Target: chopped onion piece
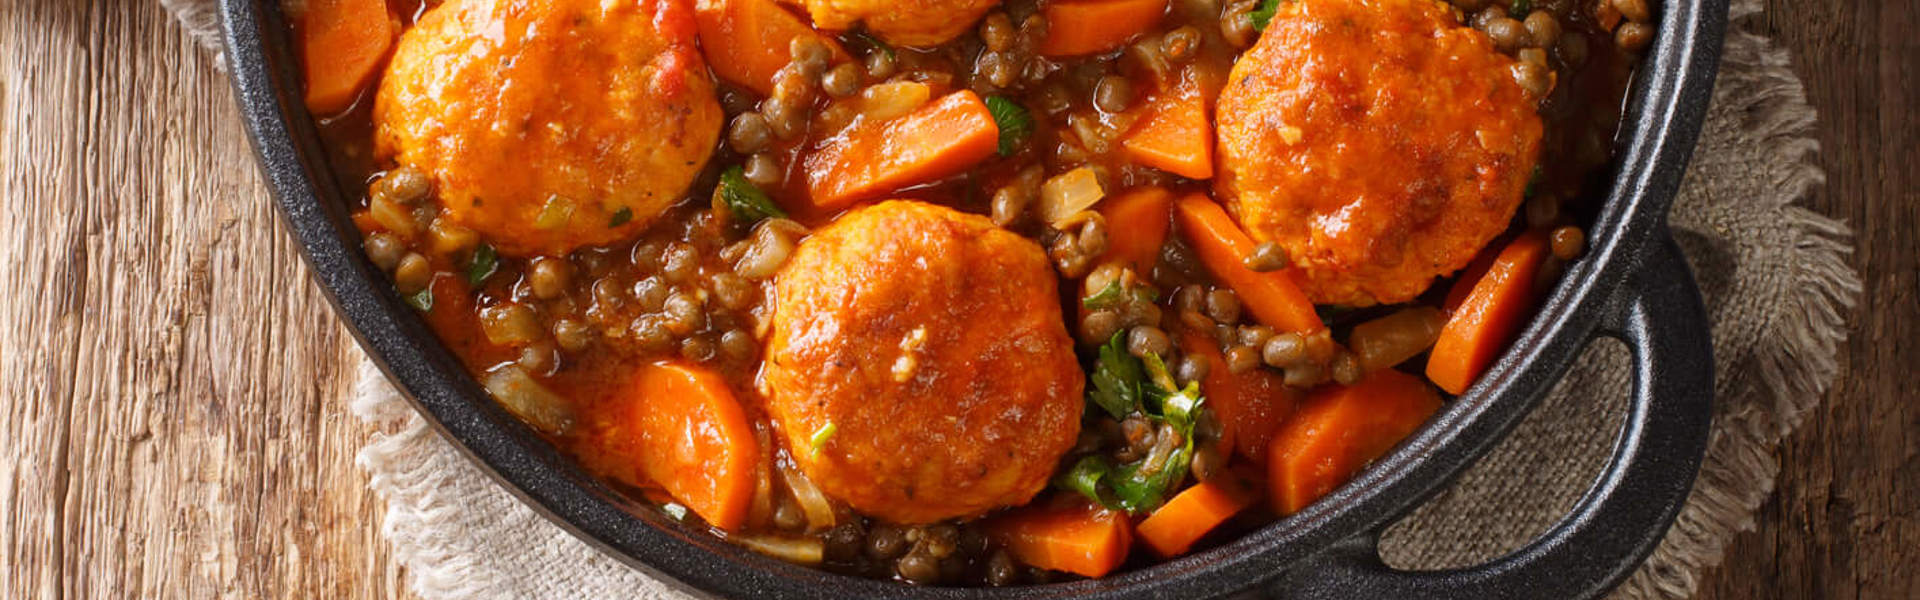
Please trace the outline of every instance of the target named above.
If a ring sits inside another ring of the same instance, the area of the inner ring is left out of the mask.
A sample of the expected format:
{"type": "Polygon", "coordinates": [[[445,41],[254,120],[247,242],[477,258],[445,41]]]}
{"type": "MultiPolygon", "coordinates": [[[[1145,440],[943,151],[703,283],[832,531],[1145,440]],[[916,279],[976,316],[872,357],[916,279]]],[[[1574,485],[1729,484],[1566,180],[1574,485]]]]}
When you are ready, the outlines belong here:
{"type": "Polygon", "coordinates": [[[1104,191],[1093,169],[1086,167],[1080,167],[1047,180],[1042,184],[1039,211],[1042,218],[1050,224],[1057,225],[1076,214],[1089,209],[1104,197],[1104,191]]]}
{"type": "Polygon", "coordinates": [[[570,407],[564,399],[542,385],[519,366],[510,364],[498,368],[488,373],[482,383],[495,400],[511,413],[535,428],[549,435],[559,435],[568,429],[574,421],[574,416],[570,407]]]}
{"type": "Polygon", "coordinates": [[[896,81],[869,86],[863,93],[861,98],[860,111],[865,119],[875,121],[884,121],[908,114],[928,102],[931,95],[931,88],[926,83],[911,81],[896,81]]]}
{"type": "Polygon", "coordinates": [[[807,519],[808,524],[807,532],[815,532],[827,529],[837,524],[835,513],[827,496],[801,472],[789,466],[783,466],[781,470],[786,484],[807,519]]]}
{"type": "Polygon", "coordinates": [[[818,538],[790,538],[770,536],[729,536],[750,550],[789,562],[809,566],[821,564],[824,554],[824,544],[818,538]]]}

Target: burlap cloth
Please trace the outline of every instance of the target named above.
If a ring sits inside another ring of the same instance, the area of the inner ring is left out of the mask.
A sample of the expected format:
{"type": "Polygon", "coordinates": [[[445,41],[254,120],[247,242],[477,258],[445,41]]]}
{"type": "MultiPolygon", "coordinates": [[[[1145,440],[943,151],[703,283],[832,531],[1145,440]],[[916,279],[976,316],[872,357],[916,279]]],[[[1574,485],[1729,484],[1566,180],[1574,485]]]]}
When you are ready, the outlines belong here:
{"type": "MultiPolygon", "coordinates": [[[[1852,307],[1861,284],[1844,261],[1852,234],[1845,225],[1793,205],[1824,177],[1808,160],[1818,144],[1807,134],[1815,119],[1785,54],[1742,26],[1760,9],[1757,0],[1736,0],[1712,107],[1683,189],[1672,211],[1673,228],[1699,280],[1712,323],[1716,368],[1716,420],[1703,470],[1677,523],[1649,561],[1613,594],[1615,598],[1662,599],[1691,596],[1701,569],[1716,564],[1734,533],[1752,528],[1753,511],[1774,487],[1777,444],[1820,399],[1836,370],[1837,350],[1846,335],[1842,313],[1852,307]]],[[[358,456],[385,504],[383,530],[414,591],[424,598],[676,598],[680,594],[605,555],[535,514],[485,476],[427,426],[371,364],[363,359],[351,411],[380,430],[358,456]]],[[[1602,341],[1589,350],[1548,398],[1513,434],[1448,489],[1387,531],[1381,548],[1388,563],[1405,569],[1474,565],[1518,547],[1541,533],[1572,507],[1610,456],[1630,380],[1627,351],[1617,343],[1602,341]]],[[[211,0],[161,0],[217,51],[211,0]]]]}

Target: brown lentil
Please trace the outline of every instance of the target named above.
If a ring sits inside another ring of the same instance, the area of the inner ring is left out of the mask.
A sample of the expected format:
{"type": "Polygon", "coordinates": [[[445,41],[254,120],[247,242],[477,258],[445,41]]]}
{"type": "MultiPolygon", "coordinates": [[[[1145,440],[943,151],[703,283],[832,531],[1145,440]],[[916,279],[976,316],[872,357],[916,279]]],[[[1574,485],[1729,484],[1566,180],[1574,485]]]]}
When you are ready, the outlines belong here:
{"type": "Polygon", "coordinates": [[[1578,227],[1572,226],[1562,226],[1553,230],[1550,235],[1550,245],[1553,256],[1564,261],[1572,260],[1578,257],[1583,253],[1585,244],[1584,232],[1578,227]]]}
{"type": "Polygon", "coordinates": [[[895,58],[887,52],[876,50],[867,56],[865,67],[866,72],[869,77],[876,80],[884,80],[895,74],[896,64],[895,58]]]}
{"type": "Polygon", "coordinates": [[[1190,461],[1189,468],[1196,480],[1207,481],[1224,472],[1226,460],[1217,444],[1204,444],[1195,448],[1194,453],[1190,461]]]}
{"type": "Polygon", "coordinates": [[[1523,22],[1534,47],[1543,48],[1551,47],[1557,42],[1561,32],[1559,21],[1549,12],[1542,10],[1536,10],[1527,16],[1523,22]]]}
{"type": "Polygon", "coordinates": [[[844,98],[850,96],[856,92],[861,84],[861,69],[853,63],[842,63],[827,71],[822,78],[821,87],[826,94],[834,98],[844,98]]]}
{"type": "Polygon", "coordinates": [[[1255,31],[1251,12],[1257,8],[1258,1],[1240,1],[1229,5],[1221,17],[1220,26],[1221,32],[1225,40],[1235,48],[1245,48],[1252,45],[1258,32],[1255,31]]]}
{"type": "Polygon", "coordinates": [[[571,268],[564,260],[550,257],[540,257],[533,260],[527,275],[529,285],[535,297],[547,300],[555,299],[565,294],[571,283],[571,268]]]}
{"type": "Polygon", "coordinates": [[[1190,25],[1185,25],[1168,32],[1161,40],[1161,54],[1170,61],[1177,62],[1183,62],[1193,57],[1198,50],[1202,41],[1201,34],[1197,28],[1190,25]]]}
{"type": "Polygon", "coordinates": [[[1652,42],[1653,29],[1650,25],[1638,22],[1630,22],[1620,25],[1615,32],[1615,44],[1623,50],[1630,52],[1638,52],[1643,50],[1652,42]]]}
{"type": "Polygon", "coordinates": [[[1261,352],[1252,346],[1237,345],[1228,349],[1224,356],[1229,372],[1236,374],[1244,373],[1257,367],[1261,362],[1261,352]]]}
{"type": "Polygon", "coordinates": [[[1620,12],[1621,16],[1633,23],[1650,23],[1652,19],[1650,6],[1647,0],[1611,0],[1613,7],[1620,12]]]}
{"type": "Polygon", "coordinates": [[[743,154],[753,154],[761,151],[768,147],[772,141],[773,133],[765,117],[760,112],[746,112],[734,118],[728,130],[728,141],[731,148],[736,152],[743,154]]]}
{"type": "Polygon", "coordinates": [[[684,338],[681,342],[680,353],[682,357],[695,362],[702,362],[712,359],[716,353],[716,344],[708,337],[701,334],[684,338]]]}
{"type": "Polygon", "coordinates": [[[758,344],[751,334],[739,329],[725,331],[719,338],[719,349],[722,354],[731,360],[744,362],[753,358],[758,351],[758,344]]]}
{"type": "Polygon", "coordinates": [[[1288,254],[1284,247],[1273,241],[1259,243],[1252,252],[1242,259],[1242,265],[1250,270],[1258,272],[1268,272],[1286,268],[1290,262],[1288,254]]]}
{"type": "Polygon", "coordinates": [[[995,52],[1005,52],[1014,46],[1016,33],[1013,23],[1005,12],[994,12],[983,19],[978,32],[980,38],[988,50],[995,52]]]}
{"type": "Polygon", "coordinates": [[[1236,342],[1240,345],[1253,347],[1257,350],[1263,348],[1265,344],[1274,334],[1274,330],[1268,326],[1255,324],[1240,326],[1237,331],[1236,342]]]}
{"type": "Polygon", "coordinates": [[[1118,332],[1122,326],[1120,315],[1112,310],[1089,311],[1086,316],[1081,319],[1080,336],[1081,341],[1090,345],[1104,344],[1118,332]]]}
{"type": "Polygon", "coordinates": [[[805,73],[820,73],[831,58],[831,50],[821,41],[811,36],[796,36],[789,42],[789,54],[793,64],[799,65],[805,73]]]}
{"type": "Polygon", "coordinates": [[[569,318],[563,318],[555,321],[552,327],[552,333],[555,340],[563,350],[570,352],[577,352],[586,348],[593,341],[593,334],[592,329],[580,322],[569,318]]]}
{"type": "Polygon", "coordinates": [[[397,290],[404,294],[414,294],[426,288],[430,282],[432,275],[432,269],[429,261],[419,253],[408,252],[399,262],[394,272],[394,279],[397,290]]]}
{"type": "Polygon", "coordinates": [[[751,155],[743,166],[743,176],[755,185],[764,188],[775,187],[785,178],[777,162],[771,155],[764,153],[751,155]]]}
{"type": "Polygon", "coordinates": [[[1175,370],[1175,376],[1179,383],[1183,385],[1187,383],[1200,381],[1207,375],[1209,368],[1209,363],[1201,357],[1187,356],[1182,359],[1175,370]]]}
{"type": "Polygon", "coordinates": [[[427,176],[417,168],[403,165],[389,171],[379,179],[373,191],[376,196],[381,196],[398,203],[411,205],[427,198],[431,190],[431,186],[427,176]]]}
{"type": "Polygon", "coordinates": [[[1118,113],[1126,110],[1133,101],[1133,87],[1127,78],[1116,75],[1108,75],[1098,80],[1094,92],[1094,105],[1106,113],[1118,113]]]}
{"type": "Polygon", "coordinates": [[[379,268],[384,271],[392,272],[401,261],[407,250],[405,244],[396,236],[387,232],[376,232],[367,236],[363,244],[366,253],[371,261],[379,268]]]}
{"type": "Polygon", "coordinates": [[[1224,324],[1233,324],[1238,322],[1241,311],[1241,304],[1237,295],[1231,289],[1219,288],[1207,293],[1205,300],[1206,314],[1215,321],[1224,324]]]}
{"type": "Polygon", "coordinates": [[[635,282],[632,287],[632,297],[637,303],[641,310],[649,312],[659,312],[664,306],[666,300],[671,292],[670,286],[655,277],[649,277],[635,282]]]}
{"type": "Polygon", "coordinates": [[[1530,41],[1528,32],[1520,22],[1511,18],[1500,16],[1489,19],[1482,29],[1494,43],[1497,49],[1504,53],[1511,53],[1527,45],[1530,41]]]}
{"type": "Polygon", "coordinates": [[[1267,365],[1278,368],[1287,368],[1304,362],[1307,356],[1305,342],[1301,335],[1293,332],[1277,333],[1265,343],[1262,349],[1262,359],[1267,365]]]}
{"type": "Polygon", "coordinates": [[[1171,346],[1171,340],[1163,330],[1151,325],[1139,325],[1130,330],[1128,336],[1128,349],[1130,353],[1138,357],[1144,357],[1148,354],[1165,355],[1171,346]]]}

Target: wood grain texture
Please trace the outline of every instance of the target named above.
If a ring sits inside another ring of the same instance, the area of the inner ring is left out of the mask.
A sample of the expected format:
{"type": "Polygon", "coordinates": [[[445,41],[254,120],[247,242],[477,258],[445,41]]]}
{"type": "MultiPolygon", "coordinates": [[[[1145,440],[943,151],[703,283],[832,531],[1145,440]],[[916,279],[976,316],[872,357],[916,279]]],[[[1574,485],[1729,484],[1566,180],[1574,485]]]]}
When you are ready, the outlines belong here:
{"type": "MultiPolygon", "coordinates": [[[[0,598],[235,597],[388,598],[405,595],[378,531],[378,512],[351,457],[371,432],[345,412],[353,351],[280,227],[247,151],[225,80],[153,1],[0,0],[0,311],[0,476],[0,598]]],[[[1822,119],[1820,160],[1830,179],[1811,201],[1816,210],[1848,220],[1858,230],[1853,261],[1867,284],[1847,360],[1832,394],[1778,453],[1785,468],[1777,491],[1758,516],[1759,529],[1736,537],[1723,567],[1706,574],[1702,598],[1920,598],[1920,338],[1920,109],[1920,6],[1909,0],[1809,5],[1771,0],[1762,27],[1791,51],[1822,119]]]]}
{"type": "Polygon", "coordinates": [[[0,228],[1,294],[7,326],[0,329],[0,470],[2,598],[383,598],[393,596],[400,580],[378,536],[378,514],[352,458],[369,431],[345,411],[350,344],[280,228],[248,152],[224,76],[153,1],[12,0],[0,4],[0,194],[6,199],[0,228]]]}
{"type": "Polygon", "coordinates": [[[1756,516],[1758,528],[1731,541],[1723,566],[1706,575],[1700,598],[1733,600],[1755,598],[1920,598],[1920,402],[1920,200],[1920,36],[1920,1],[1876,0],[1814,4],[1769,0],[1758,29],[1788,50],[1820,118],[1818,161],[1829,178],[1808,203],[1815,210],[1847,221],[1857,232],[1851,262],[1862,276],[1864,290],[1838,378],[1826,399],[1776,453],[1783,468],[1775,493],[1756,516]]]}

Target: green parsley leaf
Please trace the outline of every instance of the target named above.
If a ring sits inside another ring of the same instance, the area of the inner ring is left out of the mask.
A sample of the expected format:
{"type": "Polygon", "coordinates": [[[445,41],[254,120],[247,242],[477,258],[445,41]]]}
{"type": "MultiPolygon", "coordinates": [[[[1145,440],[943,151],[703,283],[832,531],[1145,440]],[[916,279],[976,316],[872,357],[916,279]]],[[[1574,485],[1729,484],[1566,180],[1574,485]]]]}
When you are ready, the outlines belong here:
{"type": "Polygon", "coordinates": [[[1113,467],[1104,455],[1095,454],[1083,457],[1070,468],[1056,477],[1055,486],[1080,493],[1108,508],[1118,509],[1122,507],[1101,491],[1102,480],[1111,474],[1113,467]]]}
{"type": "Polygon", "coordinates": [[[837,433],[837,425],[830,421],[814,431],[809,440],[809,450],[812,456],[817,456],[826,443],[837,433]]]}
{"type": "Polygon", "coordinates": [[[1089,311],[1098,311],[1123,305],[1128,298],[1118,279],[1114,279],[1105,287],[1094,294],[1082,299],[1082,306],[1089,311]]]}
{"type": "Polygon", "coordinates": [[[785,217],[786,213],[773,203],[770,197],[745,178],[743,167],[736,165],[724,170],[720,177],[719,192],[725,205],[733,217],[747,224],[751,224],[766,218],[778,218],[785,217]]]}
{"type": "Polygon", "coordinates": [[[498,270],[498,255],[494,247],[483,241],[472,253],[468,261],[466,269],[466,277],[470,285],[479,285],[498,270]]]}
{"type": "Polygon", "coordinates": [[[1543,178],[1543,169],[1537,164],[1533,170],[1523,192],[1523,198],[1529,199],[1535,196],[1539,184],[1543,178]]]}
{"type": "Polygon", "coordinates": [[[1029,112],[1016,102],[1000,96],[987,96],[984,101],[989,112],[999,131],[998,152],[1001,156],[1010,156],[1033,130],[1034,122],[1029,112]]]}
{"type": "Polygon", "coordinates": [[[631,209],[627,207],[621,207],[612,214],[610,218],[608,228],[618,227],[631,221],[633,217],[633,213],[631,209]]]}
{"type": "Polygon", "coordinates": [[[1151,512],[1163,505],[1175,486],[1182,482],[1186,477],[1191,459],[1193,442],[1191,435],[1185,435],[1181,446],[1171,450],[1163,460],[1156,461],[1151,456],[1117,468],[1108,479],[1119,506],[1133,515],[1151,512]]]}
{"type": "Polygon", "coordinates": [[[1279,3],[1283,0],[1263,0],[1259,6],[1249,13],[1255,30],[1258,31],[1263,31],[1277,13],[1279,3]]]}
{"type": "Polygon", "coordinates": [[[430,286],[416,293],[404,296],[403,298],[406,303],[417,310],[424,312],[431,312],[434,302],[434,297],[430,286]]]}
{"type": "Polygon", "coordinates": [[[1144,378],[1140,361],[1130,355],[1125,348],[1124,333],[1116,333],[1107,344],[1099,348],[1099,357],[1091,376],[1092,388],[1088,392],[1088,399],[1115,419],[1123,419],[1134,411],[1140,403],[1144,378]]]}

